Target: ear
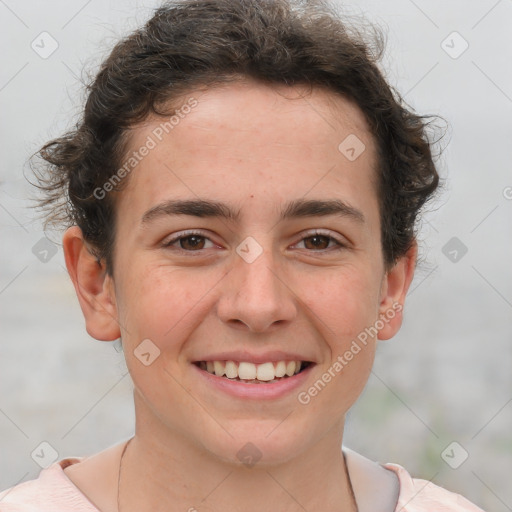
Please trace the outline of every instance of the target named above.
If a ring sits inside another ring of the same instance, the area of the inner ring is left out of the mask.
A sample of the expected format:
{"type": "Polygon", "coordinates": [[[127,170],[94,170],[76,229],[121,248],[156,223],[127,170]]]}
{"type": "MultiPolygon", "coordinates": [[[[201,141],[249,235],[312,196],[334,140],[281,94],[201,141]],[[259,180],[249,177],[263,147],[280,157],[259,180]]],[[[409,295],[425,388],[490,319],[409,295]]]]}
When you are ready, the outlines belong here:
{"type": "Polygon", "coordinates": [[[112,278],[107,274],[104,263],[98,261],[96,257],[91,253],[87,246],[80,228],[75,225],[67,229],[63,237],[63,248],[67,270],[74,285],[81,308],[86,322],[86,329],[89,335],[100,341],[113,341],[120,337],[120,329],[117,320],[117,310],[113,282],[112,278]]]}
{"type": "Polygon", "coordinates": [[[399,330],[402,324],[403,318],[402,314],[406,295],[413,278],[415,269],[418,250],[416,240],[405,255],[399,259],[393,267],[385,273],[382,284],[379,311],[379,318],[384,325],[378,332],[377,339],[384,340],[392,338],[399,330]]]}

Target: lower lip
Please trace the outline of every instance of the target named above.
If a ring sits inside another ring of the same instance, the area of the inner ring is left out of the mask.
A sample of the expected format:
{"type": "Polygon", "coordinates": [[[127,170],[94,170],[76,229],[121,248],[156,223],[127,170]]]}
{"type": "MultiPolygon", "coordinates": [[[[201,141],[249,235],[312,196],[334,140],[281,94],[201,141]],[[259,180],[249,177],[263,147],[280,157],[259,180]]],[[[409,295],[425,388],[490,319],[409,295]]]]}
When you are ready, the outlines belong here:
{"type": "Polygon", "coordinates": [[[302,386],[309,376],[312,369],[315,365],[311,364],[303,371],[290,377],[284,378],[272,383],[262,383],[258,384],[252,383],[245,383],[240,381],[230,380],[227,378],[217,376],[199,368],[196,364],[192,364],[193,369],[199,373],[201,377],[205,379],[207,384],[232,396],[247,399],[268,400],[280,398],[296,390],[302,386]]]}

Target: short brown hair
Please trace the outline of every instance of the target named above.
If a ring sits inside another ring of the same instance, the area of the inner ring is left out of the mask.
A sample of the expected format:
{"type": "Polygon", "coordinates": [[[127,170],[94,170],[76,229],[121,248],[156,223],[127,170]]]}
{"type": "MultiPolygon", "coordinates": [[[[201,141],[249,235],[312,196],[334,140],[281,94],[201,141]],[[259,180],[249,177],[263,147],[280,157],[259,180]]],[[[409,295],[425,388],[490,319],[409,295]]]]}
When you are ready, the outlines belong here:
{"type": "Polygon", "coordinates": [[[144,26],[118,42],[90,85],[82,118],[74,130],[44,145],[38,154],[43,161],[33,166],[44,196],[38,203],[47,212],[45,225],[78,225],[98,259],[105,259],[107,272],[113,274],[113,250],[115,238],[115,209],[114,192],[121,189],[121,184],[100,200],[93,194],[118,170],[125,148],[127,130],[152,114],[164,115],[175,101],[196,86],[213,86],[245,76],[269,85],[276,84],[321,86],[355,102],[363,112],[375,138],[378,151],[378,186],[384,263],[389,267],[410,248],[415,239],[415,225],[419,211],[438,187],[439,177],[433,162],[425,117],[413,113],[393,87],[388,84],[376,64],[384,52],[383,34],[373,26],[370,40],[360,31],[345,24],[332,5],[320,0],[178,0],[162,5],[144,26]]]}

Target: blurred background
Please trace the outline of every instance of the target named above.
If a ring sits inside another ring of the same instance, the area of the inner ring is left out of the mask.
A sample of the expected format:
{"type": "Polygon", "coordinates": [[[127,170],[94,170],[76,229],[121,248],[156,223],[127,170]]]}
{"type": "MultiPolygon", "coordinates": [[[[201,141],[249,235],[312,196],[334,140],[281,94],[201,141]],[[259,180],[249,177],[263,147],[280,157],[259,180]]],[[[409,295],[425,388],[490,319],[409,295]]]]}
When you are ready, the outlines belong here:
{"type": "MultiPolygon", "coordinates": [[[[512,1],[508,0],[414,0],[332,2],[342,5],[349,19],[365,19],[382,27],[388,35],[387,49],[381,65],[388,79],[419,114],[441,114],[449,124],[438,168],[446,182],[441,197],[429,206],[421,225],[422,258],[406,304],[404,325],[396,338],[380,343],[373,373],[362,396],[349,414],[343,444],[376,461],[401,463],[414,477],[420,477],[464,495],[486,510],[512,511],[512,242],[512,1]]],[[[81,79],[93,73],[117,39],[144,22],[161,2],[125,0],[54,1],[48,2],[0,0],[0,40],[3,48],[0,72],[1,141],[0,244],[0,490],[37,477],[43,466],[34,454],[43,451],[52,459],[90,455],[131,437],[134,431],[133,388],[119,344],[95,341],[87,334],[72,284],[65,270],[59,233],[44,233],[27,199],[35,193],[23,175],[31,176],[26,160],[46,141],[63,133],[75,123],[84,97],[81,79]]]]}

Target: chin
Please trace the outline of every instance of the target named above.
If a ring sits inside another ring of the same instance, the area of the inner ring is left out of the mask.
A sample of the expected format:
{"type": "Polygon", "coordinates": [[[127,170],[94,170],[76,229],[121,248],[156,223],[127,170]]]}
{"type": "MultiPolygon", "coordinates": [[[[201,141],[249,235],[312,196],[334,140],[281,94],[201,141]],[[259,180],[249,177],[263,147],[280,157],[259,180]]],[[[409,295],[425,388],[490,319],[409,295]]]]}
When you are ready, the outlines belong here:
{"type": "Polygon", "coordinates": [[[216,432],[209,440],[202,437],[201,442],[208,452],[225,463],[233,466],[252,468],[257,467],[261,469],[286,463],[294,458],[307,448],[308,441],[305,437],[292,432],[282,425],[273,421],[269,428],[269,421],[259,425],[250,425],[244,420],[244,424],[226,428],[234,437],[225,432],[221,439],[216,432]]]}

